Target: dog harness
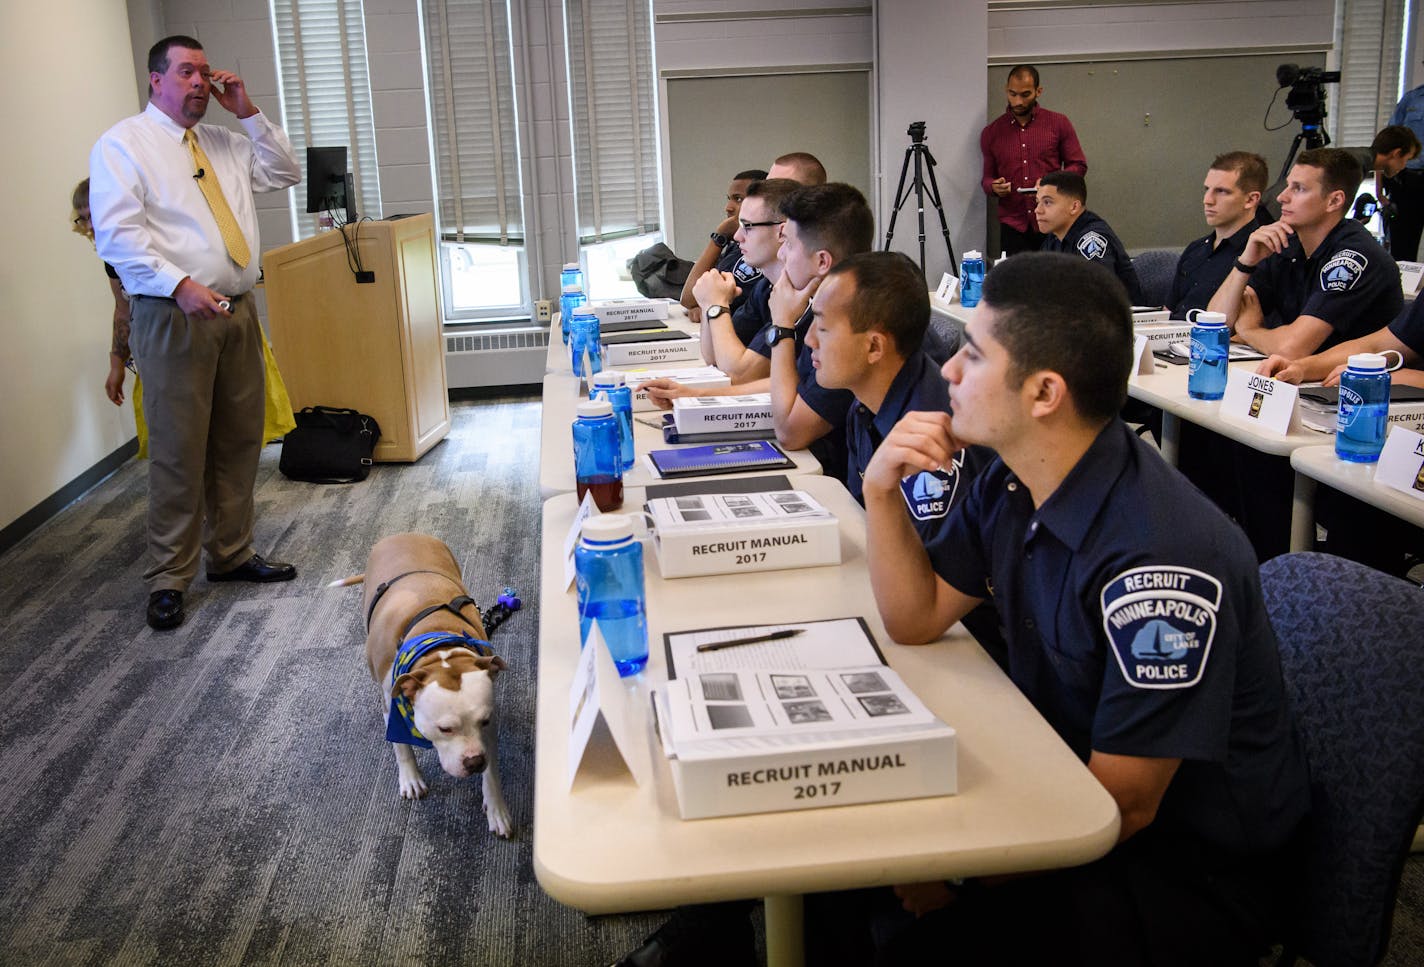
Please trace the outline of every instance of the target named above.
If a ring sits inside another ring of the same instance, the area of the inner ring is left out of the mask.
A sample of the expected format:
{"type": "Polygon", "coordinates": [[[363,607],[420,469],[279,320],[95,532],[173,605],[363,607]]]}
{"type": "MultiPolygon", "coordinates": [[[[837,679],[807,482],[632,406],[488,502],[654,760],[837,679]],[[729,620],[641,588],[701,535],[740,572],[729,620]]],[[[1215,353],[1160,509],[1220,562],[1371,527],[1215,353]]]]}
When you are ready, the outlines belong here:
{"type": "MultiPolygon", "coordinates": [[[[495,653],[489,642],[467,635],[444,632],[431,632],[403,641],[392,665],[390,685],[393,692],[398,679],[413,668],[420,659],[430,652],[443,647],[470,651],[481,657],[492,657],[495,653]]],[[[390,711],[387,717],[387,741],[407,744],[422,748],[433,748],[433,743],[424,737],[415,725],[412,702],[402,694],[392,694],[390,711]]],[[[442,607],[437,605],[430,613],[442,607]]]]}
{"type": "MultiPolygon", "coordinates": [[[[448,611],[473,627],[477,626],[460,612],[466,606],[474,606],[478,613],[480,609],[476,601],[468,595],[462,594],[445,603],[441,603],[430,606],[417,613],[402,629],[398,638],[405,639],[416,625],[430,615],[442,610],[448,611]]],[[[377,586],[373,594],[366,618],[366,624],[368,632],[375,608],[389,588],[403,578],[417,574],[436,574],[454,583],[458,582],[442,572],[430,570],[412,570],[398,575],[377,586]]]]}

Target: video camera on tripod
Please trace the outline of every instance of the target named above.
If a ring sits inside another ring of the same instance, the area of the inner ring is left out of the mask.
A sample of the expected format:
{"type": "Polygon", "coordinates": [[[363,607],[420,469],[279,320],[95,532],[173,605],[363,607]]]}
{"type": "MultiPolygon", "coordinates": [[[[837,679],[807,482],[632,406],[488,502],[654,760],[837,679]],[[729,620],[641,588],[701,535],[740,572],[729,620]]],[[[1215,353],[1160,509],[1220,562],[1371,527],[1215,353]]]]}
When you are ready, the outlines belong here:
{"type": "Polygon", "coordinates": [[[1285,103],[1303,129],[1295,136],[1276,183],[1282,185],[1303,142],[1307,150],[1324,147],[1331,142],[1323,126],[1327,112],[1324,85],[1328,83],[1339,83],[1341,79],[1340,71],[1326,71],[1317,67],[1302,68],[1292,63],[1278,65],[1276,72],[1278,91],[1289,88],[1285,103]]]}
{"type": "Polygon", "coordinates": [[[1279,65],[1276,70],[1276,78],[1280,89],[1291,88],[1285,102],[1295,118],[1307,127],[1321,125],[1326,115],[1326,99],[1324,83],[1340,83],[1341,75],[1340,71],[1328,71],[1315,67],[1301,68],[1295,64],[1288,63],[1279,65]]]}

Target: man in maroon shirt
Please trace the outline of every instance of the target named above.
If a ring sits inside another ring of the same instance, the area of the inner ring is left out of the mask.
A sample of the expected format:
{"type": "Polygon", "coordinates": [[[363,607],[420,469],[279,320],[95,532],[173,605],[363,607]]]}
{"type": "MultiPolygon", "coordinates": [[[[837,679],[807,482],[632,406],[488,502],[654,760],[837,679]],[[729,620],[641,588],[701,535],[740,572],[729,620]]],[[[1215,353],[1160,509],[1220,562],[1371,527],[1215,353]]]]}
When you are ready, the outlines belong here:
{"type": "Polygon", "coordinates": [[[1063,115],[1040,107],[1037,102],[1043,91],[1037,68],[1022,64],[1011,69],[1006,86],[1007,110],[983,129],[980,140],[983,159],[982,187],[986,194],[998,197],[1001,249],[1009,255],[1038,250],[1044,237],[1037,230],[1034,215],[1034,188],[1041,176],[1062,169],[1082,175],[1088,170],[1085,156],[1071,122],[1063,115]]]}

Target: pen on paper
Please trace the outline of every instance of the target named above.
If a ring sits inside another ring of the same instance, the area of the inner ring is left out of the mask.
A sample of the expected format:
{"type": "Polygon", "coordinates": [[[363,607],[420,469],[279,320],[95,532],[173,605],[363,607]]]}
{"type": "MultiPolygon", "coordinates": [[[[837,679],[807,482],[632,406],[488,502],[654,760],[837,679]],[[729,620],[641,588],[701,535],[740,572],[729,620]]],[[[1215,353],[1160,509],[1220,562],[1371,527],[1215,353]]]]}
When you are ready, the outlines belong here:
{"type": "Polygon", "coordinates": [[[696,652],[707,652],[740,645],[750,644],[787,639],[802,634],[805,629],[786,629],[768,633],[717,642],[709,642],[697,645],[696,652]]]}

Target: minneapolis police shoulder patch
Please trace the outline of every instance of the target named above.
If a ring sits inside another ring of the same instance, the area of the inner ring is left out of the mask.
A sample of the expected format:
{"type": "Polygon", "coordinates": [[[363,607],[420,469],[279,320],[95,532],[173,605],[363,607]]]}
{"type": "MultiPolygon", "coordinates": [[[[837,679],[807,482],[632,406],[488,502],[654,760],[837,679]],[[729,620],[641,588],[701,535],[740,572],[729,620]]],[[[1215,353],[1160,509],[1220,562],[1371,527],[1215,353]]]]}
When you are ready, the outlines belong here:
{"type": "Polygon", "coordinates": [[[1101,259],[1108,250],[1108,240],[1102,234],[1095,231],[1088,231],[1078,241],[1076,247],[1079,253],[1086,259],[1101,259]]]}
{"type": "Polygon", "coordinates": [[[733,268],[733,274],[738,284],[745,284],[758,278],[761,274],[759,270],[749,265],[744,258],[740,258],[733,268]]]}
{"type": "Polygon", "coordinates": [[[947,516],[953,505],[960,481],[964,457],[962,450],[955,455],[952,461],[947,467],[929,471],[921,471],[902,480],[901,489],[911,516],[918,521],[940,520],[947,516]]]}
{"type": "Polygon", "coordinates": [[[1122,674],[1131,686],[1147,689],[1186,688],[1199,682],[1205,669],[1215,632],[1222,591],[1220,582],[1212,576],[1190,568],[1162,565],[1131,568],[1109,581],[1100,592],[1104,626],[1122,674]]]}
{"type": "Polygon", "coordinates": [[[1360,253],[1350,249],[1345,249],[1339,251],[1322,266],[1319,277],[1320,288],[1325,292],[1342,292],[1350,290],[1362,276],[1369,263],[1367,258],[1360,253]]]}

